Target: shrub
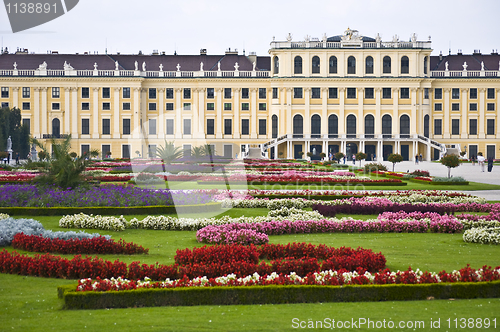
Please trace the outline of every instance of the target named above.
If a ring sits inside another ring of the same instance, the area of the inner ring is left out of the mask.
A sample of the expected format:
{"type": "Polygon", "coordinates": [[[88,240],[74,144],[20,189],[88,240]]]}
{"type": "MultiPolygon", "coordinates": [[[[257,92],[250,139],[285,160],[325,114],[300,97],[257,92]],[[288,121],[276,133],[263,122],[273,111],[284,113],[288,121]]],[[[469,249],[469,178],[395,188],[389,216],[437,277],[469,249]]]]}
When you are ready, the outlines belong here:
{"type": "Polygon", "coordinates": [[[393,153],[388,156],[388,161],[392,163],[393,165],[393,171],[394,173],[395,164],[403,161],[403,159],[402,155],[393,153]]]}
{"type": "Polygon", "coordinates": [[[454,168],[459,166],[461,162],[458,156],[456,155],[448,155],[441,158],[440,162],[448,168],[448,178],[450,178],[451,167],[452,168],[454,168]]]}
{"type": "Polygon", "coordinates": [[[365,164],[364,168],[364,172],[366,173],[370,173],[376,171],[387,171],[387,167],[384,165],[380,163],[373,162],[371,163],[365,164]]]}

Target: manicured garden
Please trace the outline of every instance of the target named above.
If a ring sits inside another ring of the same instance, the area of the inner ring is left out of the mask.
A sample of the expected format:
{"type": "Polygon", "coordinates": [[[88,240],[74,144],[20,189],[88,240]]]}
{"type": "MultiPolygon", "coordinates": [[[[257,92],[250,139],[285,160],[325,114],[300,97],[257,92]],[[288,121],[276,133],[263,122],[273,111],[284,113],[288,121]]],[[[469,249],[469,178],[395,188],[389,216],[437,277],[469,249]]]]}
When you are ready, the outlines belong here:
{"type": "MultiPolygon", "coordinates": [[[[441,319],[442,330],[448,330],[446,318],[494,318],[500,303],[499,230],[500,204],[491,204],[478,197],[442,191],[446,184],[429,184],[434,179],[426,174],[410,177],[380,170],[366,173],[324,165],[303,164],[298,162],[229,164],[222,160],[216,163],[196,162],[189,165],[194,171],[187,174],[173,168],[178,165],[144,161],[141,170],[157,168],[125,185],[102,185],[112,176],[130,173],[126,162],[94,163],[81,180],[94,185],[71,188],[42,187],[30,183],[22,177],[1,186],[0,205],[5,208],[19,207],[14,217],[0,214],[0,245],[0,324],[7,329],[35,330],[41,325],[58,330],[106,329],[175,331],[232,330],[252,331],[287,330],[297,321],[322,320],[329,317],[346,321],[365,319],[403,321],[441,319]],[[188,211],[158,214],[158,207],[203,206],[214,203],[225,211],[220,215],[188,211]],[[137,206],[147,209],[123,214],[64,210],[64,215],[53,212],[58,209],[109,207],[125,210],[137,206]],[[158,181],[196,183],[195,191],[150,189],[158,181]],[[261,187],[247,192],[217,190],[240,185],[261,187]],[[299,191],[266,190],[271,186],[290,185],[299,191]],[[368,189],[391,189],[398,182],[398,192],[364,191],[368,189]],[[35,207],[38,213],[21,213],[24,207],[35,207]],[[363,183],[369,185],[361,191],[351,191],[363,183]],[[309,191],[310,185],[321,186],[322,191],[309,191]],[[407,190],[413,186],[422,186],[426,191],[407,190]],[[227,173],[219,173],[220,168],[227,169],[227,173]]],[[[449,185],[456,189],[475,185],[449,185]]]]}

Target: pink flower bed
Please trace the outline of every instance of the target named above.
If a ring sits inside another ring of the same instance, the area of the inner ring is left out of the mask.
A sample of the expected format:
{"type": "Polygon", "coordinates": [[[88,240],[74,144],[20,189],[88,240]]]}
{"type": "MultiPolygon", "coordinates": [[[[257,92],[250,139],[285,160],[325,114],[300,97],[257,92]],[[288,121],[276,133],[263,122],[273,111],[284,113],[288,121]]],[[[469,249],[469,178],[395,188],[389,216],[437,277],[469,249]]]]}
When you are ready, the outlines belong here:
{"type": "Polygon", "coordinates": [[[225,244],[239,243],[244,244],[249,244],[251,240],[255,239],[255,244],[267,243],[269,235],[297,234],[312,233],[348,233],[375,232],[384,233],[388,232],[401,233],[424,233],[428,232],[439,233],[459,233],[464,229],[462,224],[456,217],[449,215],[440,215],[437,213],[430,213],[414,212],[410,213],[400,212],[387,212],[380,215],[377,220],[368,221],[358,220],[344,220],[338,221],[325,219],[317,221],[312,220],[306,221],[276,221],[256,223],[236,223],[221,225],[209,225],[197,231],[197,239],[199,242],[225,244]],[[238,234],[249,234],[246,236],[237,236],[238,234]],[[251,231],[247,233],[243,233],[242,230],[251,231]]]}

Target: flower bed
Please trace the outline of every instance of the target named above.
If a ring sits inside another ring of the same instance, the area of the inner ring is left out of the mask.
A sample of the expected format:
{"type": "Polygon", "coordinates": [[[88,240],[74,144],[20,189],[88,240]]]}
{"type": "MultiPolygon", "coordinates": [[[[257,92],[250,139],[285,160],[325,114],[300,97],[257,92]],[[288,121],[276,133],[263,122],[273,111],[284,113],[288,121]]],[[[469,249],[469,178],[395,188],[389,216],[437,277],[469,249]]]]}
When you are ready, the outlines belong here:
{"type": "Polygon", "coordinates": [[[73,239],[65,240],[56,238],[52,239],[37,235],[26,235],[23,233],[19,233],[14,236],[12,243],[12,248],[35,252],[47,252],[65,254],[125,254],[129,255],[136,254],[147,254],[149,250],[141,246],[131,242],[128,243],[121,239],[117,242],[111,239],[101,236],[85,239],[73,239]]]}
{"type": "Polygon", "coordinates": [[[130,187],[118,186],[92,187],[88,189],[79,188],[71,190],[62,190],[54,187],[49,188],[37,187],[33,185],[4,185],[0,193],[0,207],[109,207],[153,206],[163,206],[174,205],[173,193],[175,193],[175,205],[180,205],[203,204],[211,201],[211,197],[203,192],[193,195],[191,191],[177,191],[163,190],[159,191],[130,187]]]}
{"type": "Polygon", "coordinates": [[[450,203],[431,203],[423,204],[397,203],[385,198],[353,198],[348,200],[336,201],[329,201],[327,206],[324,202],[312,205],[313,210],[317,211],[323,215],[330,217],[334,217],[337,213],[350,214],[379,214],[386,211],[393,212],[403,211],[406,212],[417,212],[421,211],[436,212],[440,214],[457,212],[461,211],[480,212],[488,212],[491,208],[491,204],[465,203],[456,204],[450,203]]]}
{"type": "Polygon", "coordinates": [[[405,271],[392,272],[388,269],[375,273],[366,272],[362,273],[342,270],[336,271],[328,270],[314,273],[301,277],[294,273],[286,274],[274,273],[262,276],[257,273],[239,278],[234,275],[215,278],[200,277],[191,279],[187,278],[157,282],[151,282],[150,278],[139,280],[129,280],[120,278],[104,279],[98,278],[94,281],[89,278],[79,280],[76,291],[81,292],[94,291],[101,292],[130,290],[144,288],[178,288],[201,287],[217,287],[287,285],[317,285],[321,286],[334,285],[378,285],[401,284],[430,284],[435,283],[488,282],[500,280],[500,267],[493,268],[486,266],[476,270],[468,266],[457,271],[448,272],[442,271],[438,273],[409,269],[405,271]]]}
{"type": "Polygon", "coordinates": [[[234,223],[222,225],[209,225],[197,231],[197,241],[212,244],[229,244],[234,243],[247,244],[251,243],[258,244],[268,242],[268,235],[298,234],[311,233],[351,233],[372,232],[423,233],[427,232],[438,233],[460,233],[464,227],[461,222],[452,216],[418,212],[409,213],[399,212],[386,212],[378,216],[378,220],[365,220],[367,221],[349,219],[317,220],[308,220],[288,221],[290,220],[249,223],[234,223]]]}
{"type": "Polygon", "coordinates": [[[318,272],[323,269],[342,269],[373,272],[385,268],[386,258],[380,253],[374,253],[369,249],[358,248],[354,249],[343,247],[337,249],[324,246],[315,246],[304,244],[289,244],[288,246],[270,245],[258,248],[254,246],[226,246],[206,247],[190,250],[178,251],[175,265],[150,265],[134,262],[129,265],[119,261],[111,262],[97,258],[76,256],[71,260],[50,254],[30,256],[4,250],[0,253],[0,272],[6,273],[47,277],[80,279],[85,278],[102,278],[121,277],[133,279],[141,279],[148,277],[154,280],[175,279],[185,276],[192,278],[205,276],[209,278],[233,274],[240,277],[255,273],[263,274],[270,274],[275,271],[286,273],[295,272],[304,276],[309,273],[318,272]],[[258,265],[255,259],[256,255],[260,258],[275,258],[269,263],[262,261],[258,265]],[[323,263],[318,262],[318,258],[305,256],[307,252],[324,258],[323,263]],[[242,252],[249,252],[245,259],[240,258],[242,252]],[[199,255],[206,258],[203,260],[199,259],[199,255]]]}
{"type": "Polygon", "coordinates": [[[463,237],[464,242],[474,243],[489,244],[500,244],[500,227],[478,227],[476,228],[472,228],[465,231],[463,237]]]}

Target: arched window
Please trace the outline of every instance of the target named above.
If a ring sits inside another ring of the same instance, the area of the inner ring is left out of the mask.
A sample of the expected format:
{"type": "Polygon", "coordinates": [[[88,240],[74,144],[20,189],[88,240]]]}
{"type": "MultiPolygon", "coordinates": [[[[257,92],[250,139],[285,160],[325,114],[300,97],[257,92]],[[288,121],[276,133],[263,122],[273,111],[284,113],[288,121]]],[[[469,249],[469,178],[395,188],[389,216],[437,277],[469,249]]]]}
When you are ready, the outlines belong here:
{"type": "Polygon", "coordinates": [[[314,138],[320,138],[321,136],[321,117],[317,114],[316,114],[311,117],[311,137],[314,138]]]}
{"type": "Polygon", "coordinates": [[[328,118],[328,132],[329,138],[337,138],[338,136],[338,119],[337,115],[333,114],[331,114],[328,118]]]}
{"type": "Polygon", "coordinates": [[[365,62],[365,73],[368,74],[373,74],[374,72],[374,66],[373,57],[369,56],[367,56],[365,62]]]}
{"type": "Polygon", "coordinates": [[[312,59],[312,72],[313,74],[320,73],[320,58],[318,56],[314,56],[312,59]]]}
{"type": "Polygon", "coordinates": [[[300,56],[296,56],[294,59],[294,74],[302,74],[302,58],[300,56]]]}
{"type": "Polygon", "coordinates": [[[403,56],[401,59],[401,74],[409,74],[409,58],[407,56],[403,56]]]}
{"type": "Polygon", "coordinates": [[[424,74],[427,74],[427,70],[428,58],[426,55],[424,58],[424,74]]]}
{"type": "Polygon", "coordinates": [[[370,114],[367,114],[365,118],[365,131],[364,129],[365,138],[374,138],[374,116],[370,114]]]}
{"type": "Polygon", "coordinates": [[[400,118],[400,137],[403,138],[409,138],[410,136],[410,117],[407,115],[402,115],[400,118]]]}
{"type": "Polygon", "coordinates": [[[356,135],[356,116],[352,114],[351,114],[347,116],[346,123],[346,129],[347,138],[354,138],[356,135]]]}
{"type": "Polygon", "coordinates": [[[54,118],[52,121],[52,134],[53,138],[59,138],[60,136],[60,120],[58,118],[54,118]]]}
{"type": "Polygon", "coordinates": [[[303,136],[303,117],[299,114],[298,114],[293,117],[293,137],[296,138],[302,138],[303,136]]]}
{"type": "Polygon", "coordinates": [[[278,119],[277,115],[273,115],[271,119],[272,119],[272,138],[277,138],[278,136],[278,119]]]}
{"type": "Polygon", "coordinates": [[[429,138],[430,119],[429,115],[425,115],[424,118],[424,136],[428,138],[429,138]]]}
{"type": "Polygon", "coordinates": [[[348,74],[356,74],[356,61],[355,57],[351,56],[349,56],[347,62],[348,70],[348,74]]]}
{"type": "Polygon", "coordinates": [[[392,136],[392,117],[389,115],[387,114],[382,117],[382,130],[383,138],[391,138],[392,136]]]}
{"type": "Polygon", "coordinates": [[[337,74],[337,60],[336,56],[331,56],[329,59],[329,73],[332,74],[337,74]]]}
{"type": "Polygon", "coordinates": [[[273,62],[274,60],[274,75],[279,74],[279,58],[276,56],[275,55],[273,62]]]}
{"type": "Polygon", "coordinates": [[[383,73],[391,73],[391,58],[389,56],[385,56],[383,59],[383,73]]]}

